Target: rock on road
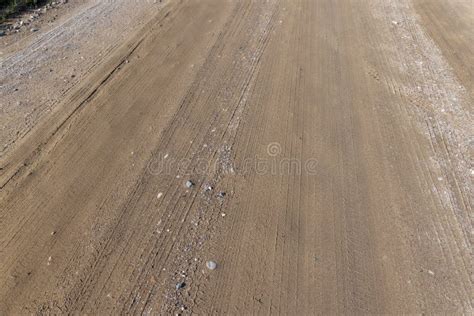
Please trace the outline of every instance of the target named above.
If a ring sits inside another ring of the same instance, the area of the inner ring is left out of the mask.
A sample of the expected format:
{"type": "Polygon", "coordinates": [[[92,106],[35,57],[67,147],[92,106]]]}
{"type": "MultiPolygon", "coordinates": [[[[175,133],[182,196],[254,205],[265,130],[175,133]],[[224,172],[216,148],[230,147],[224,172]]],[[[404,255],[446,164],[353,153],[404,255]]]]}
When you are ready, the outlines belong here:
{"type": "Polygon", "coordinates": [[[132,36],[68,92],[67,96],[0,160],[0,314],[226,314],[343,314],[472,313],[472,145],[473,63],[472,1],[400,0],[269,0],[265,1],[175,0],[163,7],[136,36],[132,36]]]}

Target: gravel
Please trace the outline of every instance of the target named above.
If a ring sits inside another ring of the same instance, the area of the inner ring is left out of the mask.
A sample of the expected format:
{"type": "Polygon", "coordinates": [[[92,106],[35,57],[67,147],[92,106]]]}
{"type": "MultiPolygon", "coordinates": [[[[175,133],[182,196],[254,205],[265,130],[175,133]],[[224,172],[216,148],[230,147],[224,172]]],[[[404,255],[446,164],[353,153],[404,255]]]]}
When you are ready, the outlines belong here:
{"type": "Polygon", "coordinates": [[[186,285],[186,283],[184,282],[180,282],[176,284],[176,290],[178,290],[183,289],[186,285]]]}

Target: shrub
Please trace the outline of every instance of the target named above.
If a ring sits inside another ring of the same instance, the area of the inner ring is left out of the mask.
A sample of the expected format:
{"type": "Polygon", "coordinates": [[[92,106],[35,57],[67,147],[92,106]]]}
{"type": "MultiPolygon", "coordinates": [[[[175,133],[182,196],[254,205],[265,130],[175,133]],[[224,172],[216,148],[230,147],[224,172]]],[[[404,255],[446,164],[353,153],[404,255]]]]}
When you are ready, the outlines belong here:
{"type": "Polygon", "coordinates": [[[46,0],[0,0],[0,21],[2,21],[7,17],[20,11],[29,8],[35,7],[48,1],[46,0]]]}

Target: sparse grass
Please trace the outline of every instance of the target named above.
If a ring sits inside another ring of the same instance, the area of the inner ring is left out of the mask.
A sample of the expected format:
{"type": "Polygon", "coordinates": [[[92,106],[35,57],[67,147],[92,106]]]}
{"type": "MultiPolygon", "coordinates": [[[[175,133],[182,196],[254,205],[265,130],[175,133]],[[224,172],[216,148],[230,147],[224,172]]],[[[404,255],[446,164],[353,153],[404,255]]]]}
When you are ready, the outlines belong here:
{"type": "Polygon", "coordinates": [[[45,3],[49,1],[47,0],[0,0],[0,22],[2,22],[8,17],[28,8],[33,8],[45,3]]]}

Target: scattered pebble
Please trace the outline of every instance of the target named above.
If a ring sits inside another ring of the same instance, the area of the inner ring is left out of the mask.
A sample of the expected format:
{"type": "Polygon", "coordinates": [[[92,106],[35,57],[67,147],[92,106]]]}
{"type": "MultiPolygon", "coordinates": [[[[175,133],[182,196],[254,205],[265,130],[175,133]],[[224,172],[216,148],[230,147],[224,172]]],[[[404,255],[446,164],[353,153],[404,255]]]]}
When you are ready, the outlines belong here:
{"type": "Polygon", "coordinates": [[[176,290],[178,290],[183,289],[186,285],[186,283],[184,282],[180,282],[176,284],[176,290]]]}
{"type": "Polygon", "coordinates": [[[210,185],[206,185],[205,187],[205,191],[208,192],[213,190],[213,186],[210,185]]]}
{"type": "Polygon", "coordinates": [[[52,231],[51,234],[51,236],[54,236],[56,233],[56,231],[52,231]]]}
{"type": "Polygon", "coordinates": [[[157,198],[160,199],[163,195],[163,193],[161,192],[157,194],[157,198]]]}
{"type": "Polygon", "coordinates": [[[218,195],[218,197],[223,198],[226,196],[226,192],[219,192],[218,195]]]}
{"type": "Polygon", "coordinates": [[[210,270],[214,270],[218,267],[217,266],[216,262],[212,261],[207,261],[206,263],[206,267],[210,270]]]}
{"type": "Polygon", "coordinates": [[[191,180],[187,180],[185,184],[187,188],[191,188],[195,185],[194,184],[191,180]]]}
{"type": "Polygon", "coordinates": [[[432,270],[428,270],[428,273],[431,275],[435,275],[435,274],[432,270]]]}
{"type": "Polygon", "coordinates": [[[40,29],[36,28],[31,28],[30,32],[31,31],[32,32],[36,32],[40,29]]]}

